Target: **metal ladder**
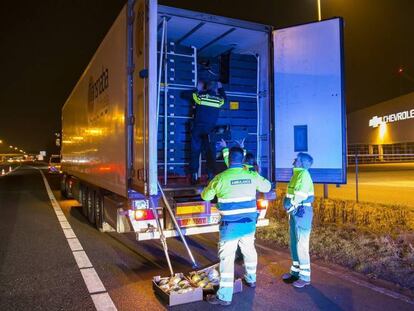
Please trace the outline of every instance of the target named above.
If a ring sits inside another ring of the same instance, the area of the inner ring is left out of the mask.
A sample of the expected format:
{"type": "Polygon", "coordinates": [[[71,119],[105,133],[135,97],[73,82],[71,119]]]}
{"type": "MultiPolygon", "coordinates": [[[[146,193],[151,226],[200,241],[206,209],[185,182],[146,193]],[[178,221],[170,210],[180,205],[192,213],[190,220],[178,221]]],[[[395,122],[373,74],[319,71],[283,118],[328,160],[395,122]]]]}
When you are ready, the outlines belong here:
{"type": "Polygon", "coordinates": [[[182,88],[189,89],[197,87],[197,51],[196,47],[192,47],[193,53],[189,55],[176,53],[172,52],[168,52],[168,34],[167,36],[168,23],[167,18],[163,16],[162,27],[161,45],[160,56],[160,61],[158,71],[157,111],[157,116],[156,120],[157,124],[157,136],[158,134],[158,130],[161,95],[161,90],[164,90],[164,116],[160,116],[164,118],[164,159],[163,163],[157,163],[157,166],[162,165],[164,168],[164,173],[163,184],[167,186],[168,180],[168,165],[185,165],[189,163],[168,162],[168,144],[169,140],[168,123],[168,119],[181,118],[191,119],[191,116],[168,116],[168,92],[169,88],[173,89],[178,88],[182,88]],[[193,68],[192,72],[194,75],[192,80],[193,84],[189,85],[181,84],[170,82],[168,75],[168,63],[169,55],[193,58],[192,64],[193,68]],[[164,83],[161,87],[161,78],[163,68],[164,70],[164,83]]]}

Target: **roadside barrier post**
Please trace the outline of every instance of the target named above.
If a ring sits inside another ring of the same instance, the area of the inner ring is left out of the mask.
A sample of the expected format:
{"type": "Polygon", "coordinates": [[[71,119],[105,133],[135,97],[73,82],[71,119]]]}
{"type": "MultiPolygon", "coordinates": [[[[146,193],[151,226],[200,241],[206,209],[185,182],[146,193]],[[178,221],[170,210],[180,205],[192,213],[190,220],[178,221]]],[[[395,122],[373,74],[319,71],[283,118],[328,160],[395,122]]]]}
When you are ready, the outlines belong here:
{"type": "Polygon", "coordinates": [[[359,202],[358,179],[358,153],[356,153],[355,156],[355,176],[356,192],[356,200],[357,204],[359,202]]]}

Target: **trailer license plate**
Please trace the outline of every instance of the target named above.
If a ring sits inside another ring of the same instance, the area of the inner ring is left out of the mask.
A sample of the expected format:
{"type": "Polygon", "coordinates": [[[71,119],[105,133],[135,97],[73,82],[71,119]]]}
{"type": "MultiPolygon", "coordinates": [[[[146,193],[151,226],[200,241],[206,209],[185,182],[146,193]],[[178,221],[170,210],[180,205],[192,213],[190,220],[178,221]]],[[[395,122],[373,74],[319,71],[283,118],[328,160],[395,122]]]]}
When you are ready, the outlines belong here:
{"type": "Polygon", "coordinates": [[[177,206],[176,210],[176,214],[179,215],[189,214],[204,213],[205,211],[205,206],[204,204],[200,205],[187,205],[177,206]]]}
{"type": "Polygon", "coordinates": [[[194,218],[190,218],[180,219],[178,220],[180,227],[187,227],[201,225],[216,224],[219,222],[220,218],[221,217],[217,215],[217,216],[202,217],[194,218]]]}

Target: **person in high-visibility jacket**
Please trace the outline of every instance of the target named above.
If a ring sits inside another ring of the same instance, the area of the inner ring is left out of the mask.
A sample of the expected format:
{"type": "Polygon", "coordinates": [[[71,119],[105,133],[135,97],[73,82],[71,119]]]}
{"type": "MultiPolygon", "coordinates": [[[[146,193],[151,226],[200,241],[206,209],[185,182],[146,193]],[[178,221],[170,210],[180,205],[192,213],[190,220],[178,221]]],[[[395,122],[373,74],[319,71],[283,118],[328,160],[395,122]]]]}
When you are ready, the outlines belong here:
{"type": "Polygon", "coordinates": [[[193,124],[191,131],[191,147],[190,170],[192,183],[196,183],[198,181],[199,157],[202,150],[206,153],[206,168],[209,179],[212,179],[215,173],[216,155],[216,142],[214,139],[214,135],[210,135],[213,131],[216,125],[219,115],[220,108],[224,105],[226,97],[225,92],[220,82],[211,81],[207,83],[200,81],[196,90],[192,95],[195,105],[193,124]]]}
{"type": "Polygon", "coordinates": [[[312,157],[306,153],[298,153],[293,165],[293,175],[288,185],[286,196],[284,200],[284,207],[289,215],[290,246],[292,261],[292,265],[289,273],[282,274],[282,279],[288,283],[293,283],[292,285],[297,288],[301,288],[310,284],[311,277],[311,273],[309,249],[309,242],[311,231],[313,214],[312,203],[314,200],[314,185],[310,174],[308,170],[313,163],[312,157]]]}
{"type": "Polygon", "coordinates": [[[269,192],[271,188],[271,183],[256,172],[244,169],[243,164],[244,153],[242,148],[236,147],[231,147],[229,155],[229,168],[215,177],[202,192],[201,196],[203,200],[210,201],[217,195],[218,209],[221,215],[220,226],[219,255],[220,261],[220,280],[219,289],[216,295],[211,295],[207,296],[207,302],[214,304],[227,305],[231,304],[233,292],[234,276],[234,265],[235,255],[238,245],[243,255],[246,272],[244,280],[246,285],[251,287],[255,287],[256,280],[257,254],[254,243],[257,217],[256,191],[265,192],[269,192]]]}

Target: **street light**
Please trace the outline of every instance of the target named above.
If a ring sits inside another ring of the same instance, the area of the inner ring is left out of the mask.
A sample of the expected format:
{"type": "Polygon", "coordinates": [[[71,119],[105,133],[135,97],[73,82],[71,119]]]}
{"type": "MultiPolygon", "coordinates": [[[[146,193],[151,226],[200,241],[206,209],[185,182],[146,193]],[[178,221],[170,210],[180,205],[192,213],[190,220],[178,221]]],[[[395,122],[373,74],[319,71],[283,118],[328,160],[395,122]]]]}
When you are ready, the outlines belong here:
{"type": "Polygon", "coordinates": [[[4,141],[0,140],[0,144],[4,143],[2,142],[4,141]]]}
{"type": "Polygon", "coordinates": [[[11,145],[10,144],[9,148],[13,149],[13,146],[11,145]]]}

